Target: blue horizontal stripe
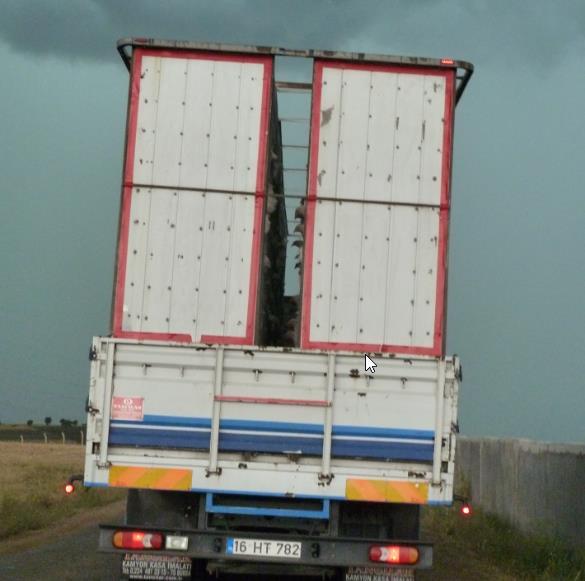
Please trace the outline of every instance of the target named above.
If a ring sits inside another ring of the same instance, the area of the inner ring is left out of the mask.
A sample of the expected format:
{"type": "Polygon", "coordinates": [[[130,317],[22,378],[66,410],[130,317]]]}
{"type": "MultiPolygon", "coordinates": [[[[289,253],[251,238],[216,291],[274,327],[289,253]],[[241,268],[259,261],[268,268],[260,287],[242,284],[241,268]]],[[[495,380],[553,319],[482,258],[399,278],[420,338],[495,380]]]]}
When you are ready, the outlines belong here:
{"type": "Polygon", "coordinates": [[[276,431],[280,432],[303,433],[323,435],[324,426],[321,424],[283,422],[238,420],[221,420],[220,427],[224,429],[244,430],[263,431],[272,432],[276,431]]]}
{"type": "Polygon", "coordinates": [[[322,508],[318,510],[283,508],[258,507],[244,506],[224,506],[215,504],[213,493],[207,493],[206,498],[206,512],[225,514],[235,514],[282,517],[297,518],[314,518],[328,520],[330,512],[330,500],[322,500],[322,508]]]}
{"type": "MultiPolygon", "coordinates": [[[[245,434],[235,434],[220,432],[219,439],[219,450],[225,452],[246,452],[277,453],[298,452],[309,455],[321,455],[323,446],[323,437],[310,437],[304,438],[285,436],[245,434]]],[[[141,428],[128,428],[111,426],[109,441],[113,445],[201,449],[208,450],[210,443],[210,433],[202,432],[141,428]]],[[[347,440],[332,439],[332,455],[336,457],[356,457],[385,459],[431,461],[433,454],[433,446],[429,444],[400,442],[347,440]]]]}
{"type": "Polygon", "coordinates": [[[210,433],[180,431],[159,429],[155,430],[144,428],[129,429],[125,428],[119,428],[111,426],[109,436],[109,444],[116,445],[154,447],[189,448],[196,449],[209,449],[210,441],[210,433]]]}
{"type": "MultiPolygon", "coordinates": [[[[265,421],[253,420],[237,420],[227,419],[220,422],[221,429],[298,433],[302,433],[322,435],[324,429],[322,424],[265,421]]],[[[435,432],[427,430],[416,430],[340,425],[333,425],[333,436],[351,436],[412,439],[419,440],[432,440],[435,432]]],[[[111,420],[118,425],[132,425],[182,427],[195,427],[211,429],[211,418],[155,415],[145,415],[142,422],[127,420],[111,420]]]]}
{"type": "Polygon", "coordinates": [[[427,430],[395,429],[387,428],[367,427],[355,426],[333,425],[333,435],[346,435],[374,437],[397,438],[424,440],[430,439],[434,439],[434,432],[427,430]]]}

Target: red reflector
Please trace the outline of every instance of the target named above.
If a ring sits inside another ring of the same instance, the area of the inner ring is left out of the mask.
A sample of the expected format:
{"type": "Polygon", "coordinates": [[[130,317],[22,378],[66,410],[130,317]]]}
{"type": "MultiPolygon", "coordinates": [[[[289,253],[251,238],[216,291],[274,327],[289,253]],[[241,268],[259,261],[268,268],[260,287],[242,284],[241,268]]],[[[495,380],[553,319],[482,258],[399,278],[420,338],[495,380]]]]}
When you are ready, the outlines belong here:
{"type": "Polygon", "coordinates": [[[69,495],[73,493],[75,489],[74,485],[71,483],[67,483],[64,488],[66,494],[69,495]]]}
{"type": "Polygon", "coordinates": [[[441,58],[441,64],[446,65],[453,65],[455,60],[447,58],[443,58],[442,60],[441,58]]]}
{"type": "Polygon", "coordinates": [[[462,515],[467,516],[471,516],[472,514],[472,507],[468,503],[464,503],[461,508],[461,511],[462,515]]]}
{"type": "Polygon", "coordinates": [[[153,533],[141,531],[116,531],[113,536],[112,542],[114,547],[121,549],[133,549],[144,550],[142,549],[155,550],[163,548],[163,535],[159,533],[153,533]]]}
{"type": "Polygon", "coordinates": [[[384,562],[392,564],[408,565],[412,565],[417,563],[419,559],[419,550],[415,547],[395,545],[390,545],[388,546],[371,546],[369,553],[369,557],[371,561],[380,562],[384,562]]]}

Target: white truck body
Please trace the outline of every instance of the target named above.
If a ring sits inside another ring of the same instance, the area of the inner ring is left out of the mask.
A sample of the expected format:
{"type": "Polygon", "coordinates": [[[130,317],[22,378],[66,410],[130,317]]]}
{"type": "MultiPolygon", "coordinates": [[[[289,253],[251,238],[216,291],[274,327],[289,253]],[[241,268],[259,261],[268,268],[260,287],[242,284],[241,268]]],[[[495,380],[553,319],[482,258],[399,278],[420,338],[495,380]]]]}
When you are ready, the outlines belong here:
{"type": "Polygon", "coordinates": [[[131,74],[111,337],[95,337],[90,351],[91,369],[84,485],[129,488],[125,525],[101,525],[100,549],[124,554],[122,570],[126,577],[148,579],[162,566],[158,579],[187,579],[193,571],[283,574],[294,557],[298,573],[369,580],[372,566],[385,581],[413,578],[413,569],[432,565],[432,546],[419,539],[419,505],[452,503],[460,368],[458,360],[445,354],[446,285],[454,108],[474,69],[467,62],[418,58],[136,39],[120,42],[118,48],[131,74]],[[281,80],[279,66],[296,56],[313,66],[310,79],[281,80]],[[161,557],[137,554],[159,549],[161,557]]]}
{"type": "Polygon", "coordinates": [[[452,359],[376,357],[376,374],[364,373],[364,355],[228,346],[145,344],[129,339],[102,338],[94,340],[95,358],[92,363],[85,485],[90,486],[120,486],[246,494],[440,504],[452,501],[455,439],[453,429],[457,414],[458,364],[452,359]]]}

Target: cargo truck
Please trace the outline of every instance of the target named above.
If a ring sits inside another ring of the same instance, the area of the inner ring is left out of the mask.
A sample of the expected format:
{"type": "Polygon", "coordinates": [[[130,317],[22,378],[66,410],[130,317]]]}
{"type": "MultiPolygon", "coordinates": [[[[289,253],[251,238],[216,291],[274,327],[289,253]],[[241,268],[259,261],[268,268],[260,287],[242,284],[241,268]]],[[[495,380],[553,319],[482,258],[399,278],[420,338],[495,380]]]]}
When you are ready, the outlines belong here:
{"type": "Polygon", "coordinates": [[[310,575],[355,581],[413,579],[417,569],[432,567],[432,546],[419,538],[420,506],[452,504],[460,363],[445,353],[445,321],[454,110],[474,69],[468,62],[450,60],[130,38],[117,44],[130,80],[111,336],[94,338],[90,352],[91,365],[84,486],[128,488],[125,524],[100,526],[99,550],[120,553],[122,579],[197,579],[218,574],[310,575]]]}

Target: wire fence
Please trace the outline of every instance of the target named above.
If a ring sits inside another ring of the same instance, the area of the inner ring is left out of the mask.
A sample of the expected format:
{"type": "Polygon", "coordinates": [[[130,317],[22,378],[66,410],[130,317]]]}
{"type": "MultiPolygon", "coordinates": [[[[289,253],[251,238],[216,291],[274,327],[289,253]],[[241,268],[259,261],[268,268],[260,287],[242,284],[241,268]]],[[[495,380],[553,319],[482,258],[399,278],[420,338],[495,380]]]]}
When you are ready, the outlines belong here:
{"type": "Polygon", "coordinates": [[[61,444],[70,444],[84,445],[86,440],[85,427],[73,427],[61,428],[57,427],[44,429],[40,428],[35,428],[29,429],[13,427],[6,429],[0,428],[0,442],[20,442],[21,444],[30,443],[61,444]]]}

